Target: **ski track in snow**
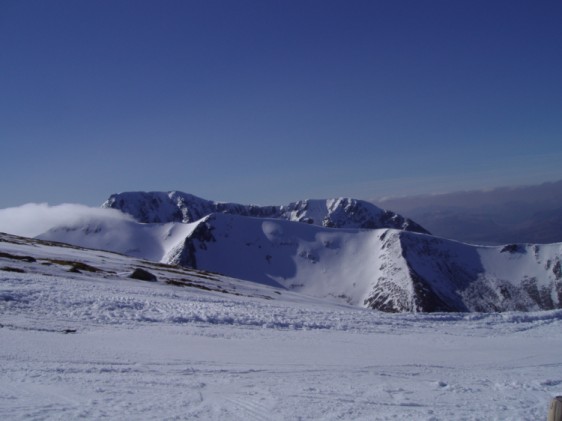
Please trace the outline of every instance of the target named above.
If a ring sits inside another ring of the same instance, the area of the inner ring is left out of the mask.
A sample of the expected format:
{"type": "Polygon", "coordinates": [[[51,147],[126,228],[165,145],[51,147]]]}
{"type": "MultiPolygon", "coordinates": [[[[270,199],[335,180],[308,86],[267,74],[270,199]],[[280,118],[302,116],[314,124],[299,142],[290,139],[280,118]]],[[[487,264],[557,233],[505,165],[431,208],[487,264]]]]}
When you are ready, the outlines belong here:
{"type": "Polygon", "coordinates": [[[82,419],[157,420],[195,419],[210,420],[362,420],[544,420],[551,397],[562,393],[562,311],[491,314],[388,314],[328,303],[284,293],[272,301],[136,281],[88,278],[61,272],[50,275],[0,272],[0,420],[82,419]],[[76,329],[76,333],[64,334],[65,329],[76,329]]]}

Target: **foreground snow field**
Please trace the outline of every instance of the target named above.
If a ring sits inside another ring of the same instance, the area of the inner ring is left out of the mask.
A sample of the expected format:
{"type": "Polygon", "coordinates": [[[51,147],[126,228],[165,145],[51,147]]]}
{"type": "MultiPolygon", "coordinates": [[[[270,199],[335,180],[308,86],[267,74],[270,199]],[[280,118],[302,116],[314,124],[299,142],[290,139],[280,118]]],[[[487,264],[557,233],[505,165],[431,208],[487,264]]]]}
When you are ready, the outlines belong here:
{"type": "MultiPolygon", "coordinates": [[[[223,285],[222,292],[127,279],[124,274],[141,261],[108,253],[3,241],[0,246],[0,322],[0,419],[113,419],[296,420],[300,419],[353,420],[544,420],[551,397],[562,393],[562,311],[485,314],[387,314],[351,307],[210,274],[192,274],[190,279],[223,285]],[[105,271],[96,273],[70,272],[61,259],[81,261],[105,271]],[[35,257],[34,263],[13,256],[35,257]]],[[[156,265],[151,269],[162,279],[171,274],[156,265]]]]}

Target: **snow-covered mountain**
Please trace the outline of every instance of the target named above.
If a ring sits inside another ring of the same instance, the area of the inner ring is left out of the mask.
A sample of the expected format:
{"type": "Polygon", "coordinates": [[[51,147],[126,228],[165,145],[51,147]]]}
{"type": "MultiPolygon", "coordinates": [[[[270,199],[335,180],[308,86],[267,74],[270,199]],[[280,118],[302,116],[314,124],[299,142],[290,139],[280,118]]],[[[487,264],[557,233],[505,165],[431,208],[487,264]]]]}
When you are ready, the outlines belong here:
{"type": "Polygon", "coordinates": [[[558,308],[562,306],[562,272],[561,268],[562,244],[546,245],[514,245],[498,247],[478,247],[421,234],[391,229],[371,230],[342,230],[295,224],[291,222],[245,218],[233,215],[213,214],[199,221],[185,240],[165,255],[164,262],[214,271],[319,297],[337,297],[351,304],[392,312],[483,311],[533,310],[558,308]]]}
{"type": "Polygon", "coordinates": [[[145,223],[155,223],[178,222],[187,223],[196,221],[212,213],[221,213],[254,217],[282,219],[290,221],[302,222],[326,227],[375,229],[380,228],[393,228],[417,232],[428,233],[425,229],[416,223],[393,212],[381,209],[369,202],[355,199],[345,198],[322,200],[306,200],[294,202],[286,206],[266,206],[246,205],[209,201],[184,192],[173,191],[171,192],[128,192],[111,195],[101,207],[117,209],[134,217],[137,221],[145,223]]]}
{"type": "Polygon", "coordinates": [[[39,238],[118,252],[155,261],[210,271],[307,295],[389,312],[494,311],[553,309],[562,307],[562,244],[542,245],[513,245],[497,247],[473,246],[424,234],[393,229],[332,228],[280,219],[251,217],[222,213],[213,213],[191,223],[172,222],[148,224],[125,220],[107,222],[99,218],[86,225],[54,228],[39,238]]]}

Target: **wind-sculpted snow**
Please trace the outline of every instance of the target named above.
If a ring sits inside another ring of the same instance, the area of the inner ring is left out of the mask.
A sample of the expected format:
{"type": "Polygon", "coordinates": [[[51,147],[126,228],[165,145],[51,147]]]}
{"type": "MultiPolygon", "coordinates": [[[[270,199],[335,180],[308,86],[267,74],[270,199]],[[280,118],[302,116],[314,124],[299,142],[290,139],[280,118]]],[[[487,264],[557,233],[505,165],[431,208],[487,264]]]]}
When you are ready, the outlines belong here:
{"type": "MultiPolygon", "coordinates": [[[[0,419],[13,420],[42,419],[132,419],[279,420],[310,419],[337,420],[515,420],[532,421],[545,418],[550,398],[562,393],[560,350],[562,346],[562,310],[534,312],[478,313],[386,314],[209,273],[162,265],[120,255],[0,234],[0,419]],[[134,267],[143,267],[158,276],[156,282],[134,281],[127,276],[134,267]]],[[[264,231],[273,239],[282,234],[278,226],[268,225],[264,231]]]]}
{"type": "Polygon", "coordinates": [[[150,223],[180,222],[185,223],[194,222],[212,213],[223,213],[244,216],[281,219],[312,224],[326,227],[375,229],[380,228],[393,228],[426,233],[427,231],[414,222],[395,213],[383,210],[368,202],[355,199],[345,198],[322,200],[305,200],[292,203],[286,206],[262,206],[215,202],[199,198],[193,195],[176,191],[170,192],[127,192],[112,195],[101,207],[117,209],[132,216],[139,222],[150,223]]]}
{"type": "Polygon", "coordinates": [[[0,302],[4,311],[8,313],[28,314],[31,319],[26,327],[45,324],[40,320],[48,320],[55,315],[61,320],[73,326],[90,326],[114,324],[121,326],[158,323],[173,324],[199,323],[281,329],[328,329],[361,331],[369,326],[353,325],[354,313],[349,310],[334,311],[326,309],[311,310],[305,307],[283,305],[270,303],[262,299],[239,299],[180,291],[176,288],[169,288],[168,292],[153,288],[138,288],[131,281],[117,285],[104,284],[93,289],[91,285],[82,285],[74,280],[62,278],[50,279],[45,277],[13,274],[10,278],[0,277],[2,288],[0,295],[0,302]],[[52,282],[58,282],[57,287],[53,288],[52,282]]]}
{"type": "Polygon", "coordinates": [[[544,312],[488,314],[484,313],[470,314],[456,313],[419,316],[406,314],[399,318],[375,312],[316,301],[312,298],[299,300],[290,294],[277,297],[274,301],[255,298],[202,292],[169,287],[165,289],[158,285],[140,286],[133,281],[109,282],[101,280],[94,282],[74,279],[65,274],[54,277],[0,272],[0,307],[3,312],[2,324],[9,328],[59,330],[70,327],[78,329],[93,329],[97,326],[117,325],[122,327],[157,324],[171,325],[196,324],[205,324],[272,329],[349,331],[364,334],[396,330],[396,335],[417,331],[448,329],[450,324],[470,326],[470,330],[462,335],[481,335],[491,326],[502,326],[502,333],[526,331],[540,325],[562,324],[562,310],[544,312]],[[13,324],[15,315],[25,315],[25,319],[18,319],[18,325],[13,324]]]}

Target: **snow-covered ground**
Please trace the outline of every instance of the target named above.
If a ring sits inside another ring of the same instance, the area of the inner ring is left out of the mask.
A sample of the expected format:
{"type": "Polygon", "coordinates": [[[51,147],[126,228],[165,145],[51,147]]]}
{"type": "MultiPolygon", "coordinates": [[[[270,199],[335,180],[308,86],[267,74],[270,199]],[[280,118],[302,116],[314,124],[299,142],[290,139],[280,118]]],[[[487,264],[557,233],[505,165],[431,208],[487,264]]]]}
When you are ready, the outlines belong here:
{"type": "Polygon", "coordinates": [[[125,278],[132,267],[148,263],[105,252],[22,243],[16,244],[5,239],[0,246],[0,325],[0,419],[113,419],[296,420],[300,419],[353,420],[544,420],[551,397],[562,393],[562,311],[486,314],[384,314],[210,274],[188,273],[190,281],[206,281],[208,287],[223,285],[221,292],[169,285],[161,281],[172,276],[185,279],[185,269],[168,269],[155,265],[149,269],[158,275],[160,282],[144,282],[125,278]],[[103,270],[99,272],[68,272],[68,261],[79,261],[103,270]],[[13,256],[34,256],[34,263],[13,256]]]}

